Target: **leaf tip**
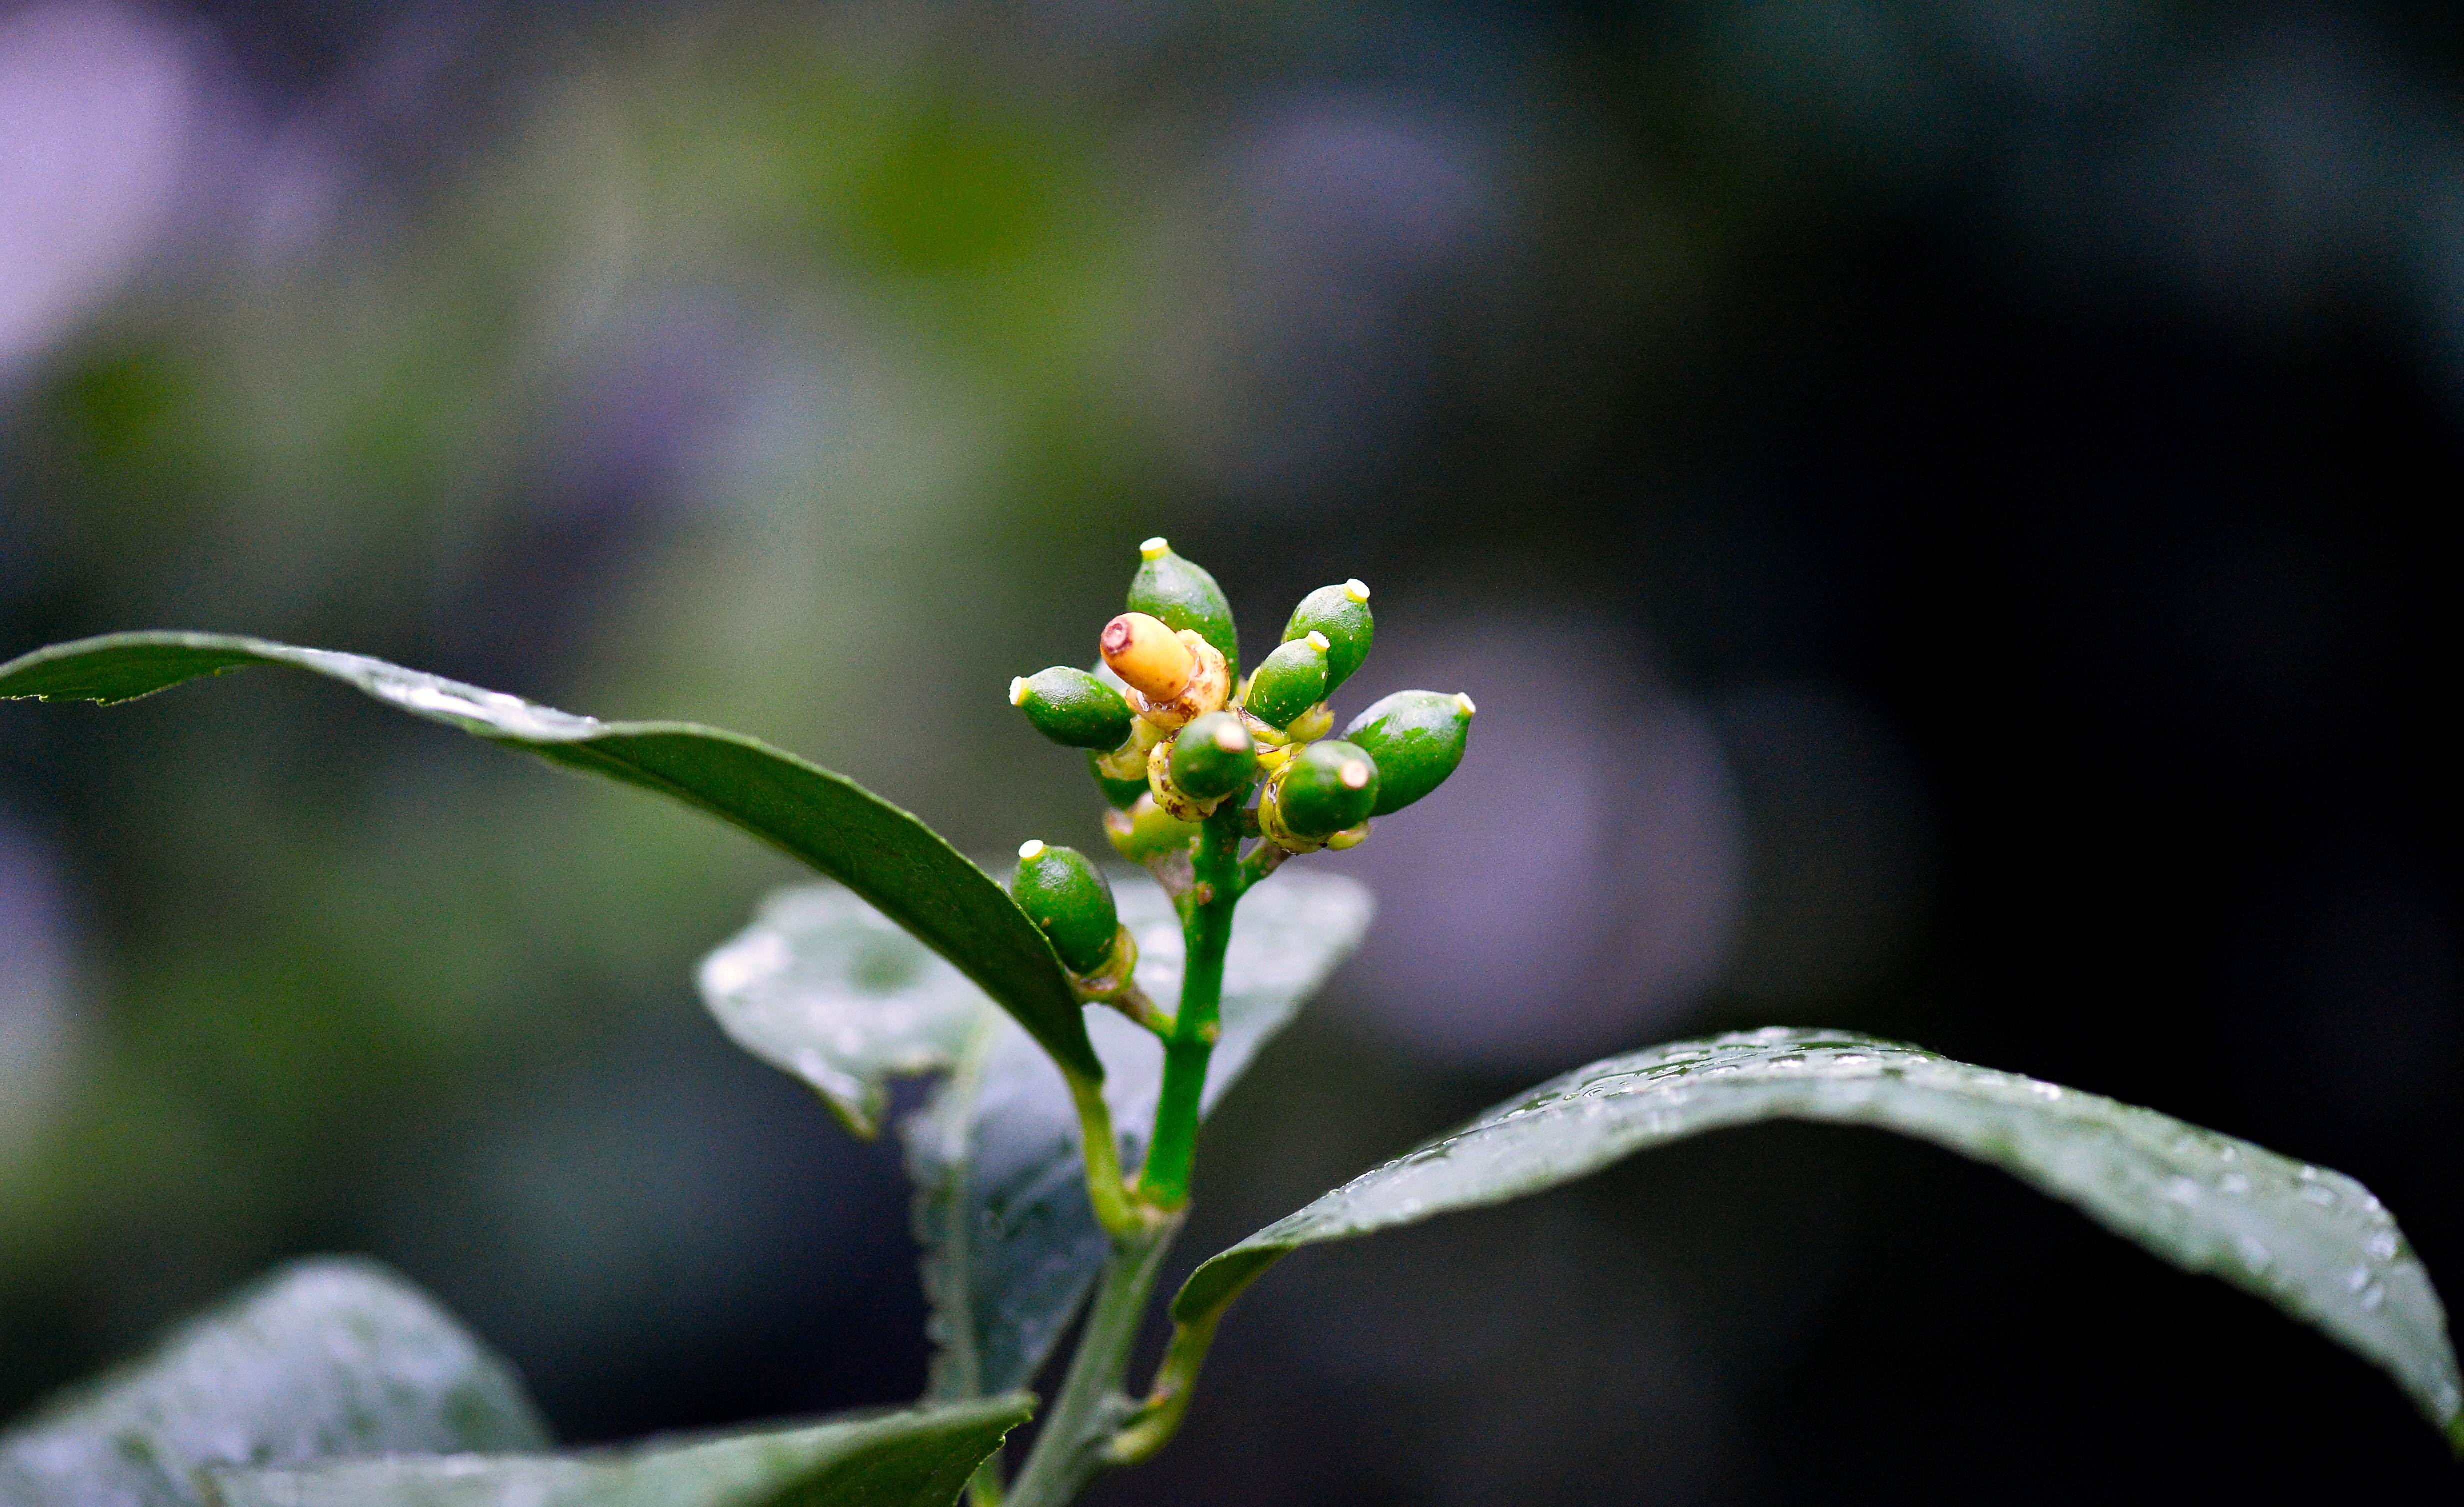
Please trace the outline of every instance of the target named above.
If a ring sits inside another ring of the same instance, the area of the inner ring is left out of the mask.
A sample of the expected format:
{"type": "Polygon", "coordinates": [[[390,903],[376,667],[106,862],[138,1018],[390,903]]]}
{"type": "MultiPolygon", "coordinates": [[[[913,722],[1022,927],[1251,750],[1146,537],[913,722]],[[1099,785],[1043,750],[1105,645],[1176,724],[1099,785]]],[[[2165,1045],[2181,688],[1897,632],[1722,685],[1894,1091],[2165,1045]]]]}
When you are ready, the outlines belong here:
{"type": "Polygon", "coordinates": [[[887,1098],[877,1085],[872,1085],[862,1101],[853,1100],[823,1090],[821,1096],[834,1117],[847,1132],[859,1141],[869,1143],[879,1139],[886,1104],[882,1102],[887,1098]]]}

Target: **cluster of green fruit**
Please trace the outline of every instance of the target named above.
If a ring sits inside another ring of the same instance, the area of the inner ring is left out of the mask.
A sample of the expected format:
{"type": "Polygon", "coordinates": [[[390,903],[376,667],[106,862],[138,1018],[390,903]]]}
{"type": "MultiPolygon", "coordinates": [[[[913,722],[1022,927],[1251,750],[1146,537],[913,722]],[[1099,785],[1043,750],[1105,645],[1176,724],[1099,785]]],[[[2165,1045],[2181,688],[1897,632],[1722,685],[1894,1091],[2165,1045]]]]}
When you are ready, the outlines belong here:
{"type": "MultiPolygon", "coordinates": [[[[1283,856],[1353,846],[1367,838],[1372,819],[1403,809],[1434,791],[1461,763],[1475,708],[1469,696],[1411,689],[1385,697],[1361,713],[1334,739],[1328,699],[1366,661],[1375,630],[1367,587],[1355,579],[1311,591],[1293,611],[1277,648],[1244,678],[1230,603],[1212,575],[1155,538],[1145,542],[1124,612],[1104,626],[1095,670],[1058,666],[1011,682],[1010,698],[1045,736],[1088,753],[1090,770],[1109,800],[1106,831],[1122,857],[1152,866],[1191,849],[1205,821],[1226,808],[1239,813],[1243,836],[1260,838],[1283,856]],[[1256,808],[1243,809],[1251,789],[1260,790],[1256,808]]],[[[1111,907],[1063,902],[1103,885],[1100,875],[1073,850],[1029,842],[1013,891],[1052,936],[1065,963],[1080,974],[1102,971],[1115,944],[1095,923],[1111,907]]]]}

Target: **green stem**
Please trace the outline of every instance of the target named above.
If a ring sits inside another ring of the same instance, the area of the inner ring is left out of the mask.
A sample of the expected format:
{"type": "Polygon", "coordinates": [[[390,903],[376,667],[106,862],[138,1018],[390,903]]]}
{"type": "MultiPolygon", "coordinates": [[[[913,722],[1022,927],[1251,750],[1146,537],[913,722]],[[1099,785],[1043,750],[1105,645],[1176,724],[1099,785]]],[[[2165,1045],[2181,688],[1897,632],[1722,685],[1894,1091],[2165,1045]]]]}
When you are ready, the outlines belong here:
{"type": "Polygon", "coordinates": [[[1117,1242],[1146,1228],[1147,1222],[1133,1204],[1119,1160],[1117,1144],[1109,1108],[1102,1097],[1101,1085],[1063,1069],[1080,1120],[1087,1184],[1092,1209],[1101,1226],[1117,1242]]]}
{"type": "Polygon", "coordinates": [[[1242,840],[1237,801],[1227,801],[1202,825],[1194,859],[1195,885],[1182,906],[1186,959],[1180,1002],[1165,1043],[1164,1076],[1139,1190],[1146,1201],[1161,1210],[1179,1210],[1189,1198],[1203,1090],[1219,1026],[1222,973],[1242,885],[1239,852],[1242,840]]]}
{"type": "Polygon", "coordinates": [[[1156,1373],[1149,1394],[1136,1416],[1114,1435],[1108,1452],[1111,1464],[1134,1465],[1149,1459],[1171,1440],[1188,1410],[1199,1374],[1210,1348],[1223,1309],[1220,1306],[1194,1321],[1177,1324],[1169,1349],[1156,1373]]]}
{"type": "Polygon", "coordinates": [[[1115,1431],[1141,1409],[1119,1391],[1157,1272],[1181,1221],[1177,1216],[1113,1245],[1067,1376],[1025,1463],[1005,1500],[1005,1507],[1066,1507],[1092,1478],[1115,1463],[1111,1448],[1115,1431]]]}

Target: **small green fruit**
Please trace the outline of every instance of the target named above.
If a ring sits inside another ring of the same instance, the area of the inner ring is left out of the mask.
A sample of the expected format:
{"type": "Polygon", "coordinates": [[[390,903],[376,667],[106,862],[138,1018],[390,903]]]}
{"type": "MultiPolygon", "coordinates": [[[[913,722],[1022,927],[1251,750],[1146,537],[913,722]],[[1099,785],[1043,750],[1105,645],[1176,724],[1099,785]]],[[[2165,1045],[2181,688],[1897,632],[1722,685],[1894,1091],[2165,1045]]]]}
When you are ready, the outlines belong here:
{"type": "Polygon", "coordinates": [[[1199,835],[1199,825],[1177,819],[1158,806],[1142,782],[1138,787],[1138,798],[1124,809],[1105,813],[1104,827],[1115,850],[1127,861],[1142,864],[1186,848],[1199,835]]]}
{"type": "Polygon", "coordinates": [[[1242,720],[1234,713],[1218,711],[1198,718],[1181,731],[1175,741],[1170,759],[1170,785],[1196,801],[1215,801],[1246,788],[1257,777],[1258,760],[1255,743],[1242,720]]]}
{"type": "Polygon", "coordinates": [[[1456,770],[1464,755],[1469,727],[1476,709],[1469,695],[1408,689],[1389,696],[1368,708],[1347,727],[1344,736],[1363,749],[1375,760],[1382,779],[1372,816],[1385,816],[1408,806],[1434,791],[1456,770]]]}
{"type": "Polygon", "coordinates": [[[1312,631],[1323,634],[1330,642],[1326,694],[1330,695],[1358,669],[1370,652],[1374,637],[1374,616],[1369,606],[1370,589],[1356,579],[1321,588],[1308,595],[1295,610],[1282,636],[1287,644],[1304,639],[1312,631]]]}
{"type": "Polygon", "coordinates": [[[1311,707],[1325,700],[1330,690],[1330,641],[1325,634],[1313,630],[1280,646],[1262,663],[1251,678],[1245,709],[1271,728],[1285,729],[1311,707]]]}
{"type": "Polygon", "coordinates": [[[1106,879],[1083,855],[1072,849],[1030,841],[1020,847],[1018,864],[1011,883],[1011,894],[1022,908],[1045,932],[1065,966],[1076,973],[1089,973],[1100,968],[1110,954],[1120,926],[1114,897],[1106,879]]]}
{"type": "Polygon", "coordinates": [[[1175,631],[1194,631],[1223,655],[1231,681],[1239,680],[1240,655],[1236,626],[1227,597],[1209,572],[1173,553],[1166,539],[1155,537],[1141,544],[1142,562],[1128,590],[1127,604],[1130,611],[1154,616],[1175,631]]]}
{"type": "Polygon", "coordinates": [[[1380,794],[1380,770],[1372,755],[1347,741],[1328,740],[1310,744],[1293,757],[1277,783],[1278,819],[1290,832],[1305,839],[1322,840],[1369,820],[1380,794]]]}
{"type": "MultiPolygon", "coordinates": [[[[1142,775],[1133,778],[1115,778],[1105,772],[1103,754],[1089,750],[1088,757],[1090,774],[1101,790],[1109,806],[1120,810],[1131,808],[1148,790],[1148,782],[1142,775]]],[[[1143,767],[1142,755],[1138,763],[1143,767]]]]}
{"type": "Polygon", "coordinates": [[[1040,732],[1063,746],[1100,751],[1116,749],[1129,737],[1133,712],[1120,692],[1085,671],[1067,666],[1056,666],[1011,682],[1010,698],[1040,732]]]}

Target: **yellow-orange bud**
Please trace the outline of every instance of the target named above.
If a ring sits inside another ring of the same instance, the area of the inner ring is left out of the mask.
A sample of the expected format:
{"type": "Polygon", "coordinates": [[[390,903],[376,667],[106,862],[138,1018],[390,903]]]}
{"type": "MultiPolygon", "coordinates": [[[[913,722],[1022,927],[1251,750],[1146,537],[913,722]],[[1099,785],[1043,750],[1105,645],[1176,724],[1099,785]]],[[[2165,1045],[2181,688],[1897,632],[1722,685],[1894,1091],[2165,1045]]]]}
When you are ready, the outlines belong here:
{"type": "Polygon", "coordinates": [[[1103,630],[1099,648],[1106,663],[1123,681],[1154,702],[1168,702],[1180,695],[1198,676],[1200,666],[1196,653],[1162,621],[1143,613],[1132,612],[1115,617],[1103,630]]]}

